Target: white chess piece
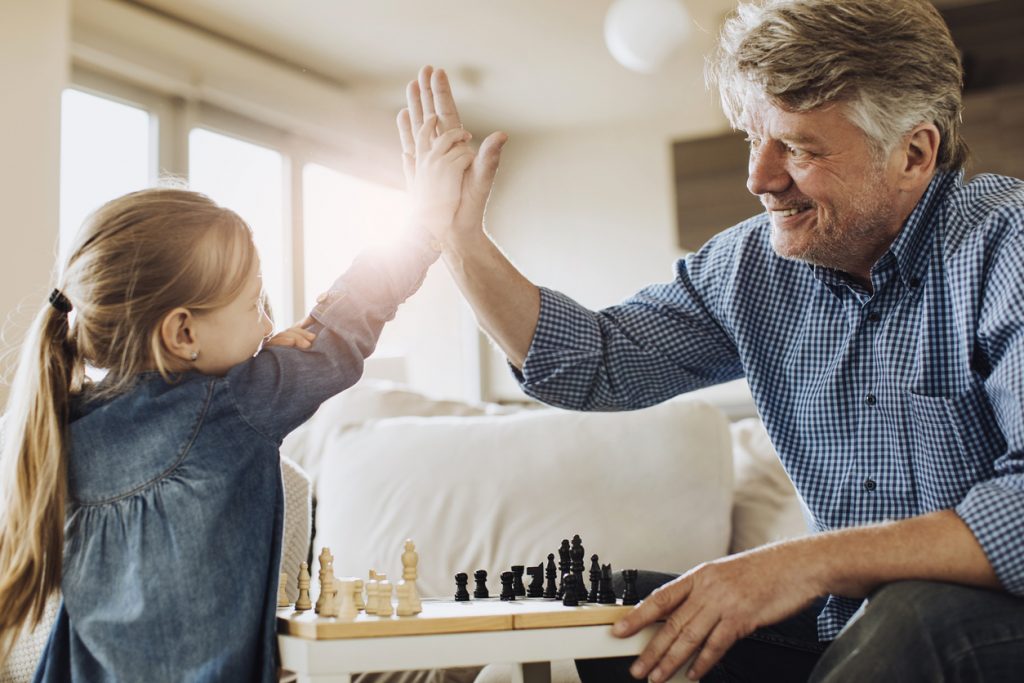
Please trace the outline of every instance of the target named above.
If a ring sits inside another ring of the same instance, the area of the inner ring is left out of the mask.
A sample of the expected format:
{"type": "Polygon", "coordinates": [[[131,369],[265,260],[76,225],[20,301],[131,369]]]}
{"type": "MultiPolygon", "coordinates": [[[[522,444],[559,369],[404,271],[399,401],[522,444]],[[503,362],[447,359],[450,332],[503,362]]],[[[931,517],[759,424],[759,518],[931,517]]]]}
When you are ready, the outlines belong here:
{"type": "Polygon", "coordinates": [[[366,599],[365,612],[368,614],[375,614],[377,607],[377,599],[376,595],[378,582],[376,573],[374,570],[370,570],[370,577],[366,585],[366,599]]]}
{"type": "Polygon", "coordinates": [[[386,578],[377,582],[377,605],[376,614],[381,617],[390,617],[394,614],[392,602],[392,585],[386,578]]]}
{"type": "MultiPolygon", "coordinates": [[[[352,621],[357,617],[358,613],[355,599],[356,585],[357,581],[354,579],[341,579],[338,583],[338,591],[335,595],[340,595],[341,602],[336,616],[340,619],[346,621],[352,621]]],[[[337,606],[337,596],[332,600],[337,606]]]]}
{"type": "Polygon", "coordinates": [[[277,601],[277,607],[280,608],[288,607],[291,605],[286,592],[286,588],[288,577],[287,573],[281,572],[279,576],[279,587],[277,601]]]}
{"type": "Polygon", "coordinates": [[[309,594],[310,578],[308,570],[308,566],[306,562],[300,563],[300,569],[298,577],[298,581],[299,595],[295,605],[295,611],[303,611],[311,609],[312,605],[309,594]]]}
{"type": "Polygon", "coordinates": [[[411,539],[406,539],[404,546],[404,551],[401,557],[403,568],[403,583],[410,585],[409,594],[409,602],[415,614],[422,612],[422,603],[416,582],[418,577],[418,554],[415,549],[415,545],[411,539]]]}
{"type": "Polygon", "coordinates": [[[357,610],[361,611],[366,609],[366,603],[363,598],[364,582],[360,579],[355,579],[355,603],[357,610]]]}
{"type": "Polygon", "coordinates": [[[334,590],[333,561],[333,556],[328,547],[324,547],[319,557],[319,577],[320,593],[316,603],[315,609],[316,613],[321,613],[322,606],[330,596],[330,592],[334,590]]]}
{"type": "Polygon", "coordinates": [[[323,599],[320,608],[319,615],[326,618],[339,616],[339,604],[337,592],[333,590],[322,590],[323,599]]]}
{"type": "Polygon", "coordinates": [[[397,584],[396,591],[398,598],[396,613],[400,617],[412,616],[418,613],[410,600],[411,586],[413,585],[404,581],[397,584]]]}

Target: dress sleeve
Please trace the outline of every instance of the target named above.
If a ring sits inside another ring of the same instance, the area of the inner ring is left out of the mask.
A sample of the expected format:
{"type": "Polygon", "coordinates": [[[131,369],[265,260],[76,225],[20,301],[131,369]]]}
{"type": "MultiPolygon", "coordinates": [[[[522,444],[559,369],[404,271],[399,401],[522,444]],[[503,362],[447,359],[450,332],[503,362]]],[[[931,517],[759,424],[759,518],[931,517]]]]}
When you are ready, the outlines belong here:
{"type": "Polygon", "coordinates": [[[278,443],[291,431],[311,416],[323,401],[353,385],[361,377],[364,361],[373,351],[385,323],[393,318],[399,305],[419,289],[429,267],[440,255],[424,240],[407,242],[391,248],[369,250],[361,254],[346,273],[336,280],[324,298],[310,313],[317,323],[311,328],[317,335],[311,348],[304,350],[287,347],[268,347],[252,359],[231,369],[226,378],[239,411],[255,430],[278,443]]]}
{"type": "Polygon", "coordinates": [[[565,295],[541,288],[540,317],[522,370],[511,369],[525,392],[546,403],[575,410],[628,410],[651,406],[681,393],[742,377],[743,369],[733,338],[719,315],[720,292],[730,286],[728,265],[730,244],[721,242],[677,262],[675,280],[647,287],[621,304],[598,311],[588,310],[565,295]]]}

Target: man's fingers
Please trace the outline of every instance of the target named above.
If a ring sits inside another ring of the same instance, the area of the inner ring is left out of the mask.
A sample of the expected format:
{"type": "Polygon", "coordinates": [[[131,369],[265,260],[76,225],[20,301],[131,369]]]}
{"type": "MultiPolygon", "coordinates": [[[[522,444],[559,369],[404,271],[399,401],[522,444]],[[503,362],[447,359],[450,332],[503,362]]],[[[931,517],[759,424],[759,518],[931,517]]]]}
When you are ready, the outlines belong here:
{"type": "Polygon", "coordinates": [[[408,82],[406,94],[407,102],[407,107],[410,114],[411,128],[414,131],[419,131],[422,126],[423,120],[423,110],[420,95],[419,84],[416,80],[408,82]]]}
{"type": "Polygon", "coordinates": [[[402,153],[403,173],[405,177],[407,187],[410,187],[415,177],[415,152],[416,150],[410,114],[408,109],[402,109],[399,113],[396,122],[398,128],[402,149],[402,153]]]}
{"type": "Polygon", "coordinates": [[[678,607],[688,596],[692,583],[687,577],[665,585],[656,590],[613,626],[612,633],[618,637],[629,637],[646,626],[666,616],[678,607]]]}
{"type": "Polygon", "coordinates": [[[708,673],[712,667],[716,664],[735,643],[740,636],[726,627],[725,622],[719,621],[696,658],[690,665],[688,677],[693,680],[698,680],[708,673]]]}
{"type": "Polygon", "coordinates": [[[431,76],[433,72],[432,66],[428,65],[421,68],[418,77],[418,85],[422,110],[425,118],[435,113],[434,99],[432,94],[431,83],[431,76]]]}
{"type": "Polygon", "coordinates": [[[433,143],[436,131],[436,116],[432,115],[426,118],[416,134],[416,155],[417,159],[422,159],[430,150],[433,143]]]}
{"type": "Polygon", "coordinates": [[[634,677],[650,675],[680,640],[682,644],[676,650],[689,648],[691,653],[701,645],[715,623],[716,619],[708,617],[702,607],[694,607],[685,603],[674,611],[640,654],[629,670],[634,677]],[[702,632],[702,627],[706,623],[707,630],[702,632]]]}
{"type": "Polygon", "coordinates": [[[431,83],[434,110],[439,118],[439,124],[442,131],[458,128],[462,126],[446,72],[442,68],[433,72],[431,83]]]}

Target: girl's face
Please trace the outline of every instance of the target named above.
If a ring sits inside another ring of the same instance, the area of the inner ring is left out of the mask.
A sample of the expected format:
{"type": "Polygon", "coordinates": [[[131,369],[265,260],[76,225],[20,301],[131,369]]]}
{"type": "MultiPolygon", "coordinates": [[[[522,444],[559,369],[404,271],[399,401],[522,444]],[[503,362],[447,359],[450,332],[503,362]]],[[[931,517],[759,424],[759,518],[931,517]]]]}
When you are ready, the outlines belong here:
{"type": "Polygon", "coordinates": [[[257,266],[249,277],[244,288],[236,299],[221,308],[195,315],[195,334],[201,344],[198,357],[191,367],[205,374],[223,375],[232,367],[253,357],[261,348],[264,341],[272,333],[273,325],[265,310],[261,275],[257,266]]]}

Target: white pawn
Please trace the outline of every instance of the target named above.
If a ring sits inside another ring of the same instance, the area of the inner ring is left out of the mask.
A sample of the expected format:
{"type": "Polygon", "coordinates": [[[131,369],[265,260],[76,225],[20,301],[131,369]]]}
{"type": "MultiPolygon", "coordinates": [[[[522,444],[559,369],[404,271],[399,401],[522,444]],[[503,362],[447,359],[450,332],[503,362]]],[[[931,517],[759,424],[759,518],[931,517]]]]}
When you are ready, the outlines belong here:
{"type": "Polygon", "coordinates": [[[364,582],[360,579],[354,579],[355,587],[354,591],[355,595],[355,603],[357,610],[366,610],[366,603],[363,597],[364,582]]]}
{"type": "Polygon", "coordinates": [[[288,577],[287,573],[281,572],[279,578],[279,587],[277,601],[277,608],[289,607],[291,604],[286,592],[286,588],[288,577]]]}
{"type": "Polygon", "coordinates": [[[357,617],[358,613],[355,598],[356,580],[352,579],[343,579],[338,582],[339,590],[332,599],[332,603],[337,606],[338,600],[337,596],[340,594],[341,601],[336,616],[340,619],[346,621],[352,621],[357,617]]]}
{"type": "Polygon", "coordinates": [[[404,551],[401,557],[403,568],[403,581],[401,582],[409,585],[409,603],[416,613],[422,612],[422,605],[421,600],[416,582],[418,577],[418,554],[415,549],[415,545],[411,539],[406,539],[404,546],[404,551]]]}
{"type": "Polygon", "coordinates": [[[330,591],[321,591],[324,598],[320,606],[319,613],[321,617],[335,617],[339,616],[339,604],[336,592],[332,590],[330,591]]]}
{"type": "Polygon", "coordinates": [[[398,598],[398,602],[396,612],[399,617],[412,616],[418,613],[414,606],[410,600],[411,584],[403,581],[396,586],[396,591],[398,598]]]}
{"type": "Polygon", "coordinates": [[[299,595],[295,605],[295,611],[303,611],[311,609],[312,605],[309,594],[310,578],[308,570],[308,566],[306,562],[301,562],[298,580],[299,595]]]}
{"type": "Polygon", "coordinates": [[[381,617],[391,617],[394,613],[392,603],[392,585],[386,578],[377,582],[377,607],[376,614],[381,617]]]}
{"type": "Polygon", "coordinates": [[[374,570],[370,570],[370,577],[366,585],[366,597],[365,612],[368,614],[376,614],[377,600],[376,595],[378,582],[376,573],[374,570]]]}

